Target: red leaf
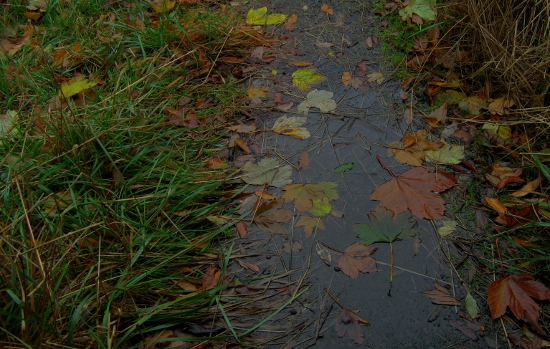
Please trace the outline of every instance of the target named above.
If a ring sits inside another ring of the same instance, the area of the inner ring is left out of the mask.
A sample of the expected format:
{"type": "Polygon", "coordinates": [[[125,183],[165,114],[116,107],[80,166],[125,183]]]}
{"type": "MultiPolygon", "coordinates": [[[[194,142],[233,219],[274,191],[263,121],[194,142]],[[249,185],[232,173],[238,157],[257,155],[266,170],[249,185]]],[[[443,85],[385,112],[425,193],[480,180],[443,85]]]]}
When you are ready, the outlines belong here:
{"type": "Polygon", "coordinates": [[[243,238],[247,236],[247,228],[245,223],[241,221],[236,224],[236,229],[238,234],[240,238],[243,238]]]}
{"type": "Polygon", "coordinates": [[[487,300],[491,313],[493,319],[501,317],[505,312],[508,307],[517,318],[526,322],[540,334],[546,335],[543,329],[539,326],[538,321],[540,314],[540,307],[532,298],[540,300],[546,300],[550,298],[550,289],[540,282],[535,281],[534,276],[527,274],[522,274],[518,275],[514,275],[499,279],[491,283],[487,289],[488,298],[487,300]]]}
{"type": "Polygon", "coordinates": [[[523,183],[526,181],[524,180],[518,176],[508,176],[503,178],[497,183],[496,187],[497,189],[501,189],[507,186],[507,185],[523,183]]]}
{"type": "Polygon", "coordinates": [[[216,287],[217,284],[221,274],[221,271],[216,271],[216,267],[214,266],[209,266],[206,271],[203,277],[201,287],[202,290],[209,290],[215,287],[216,287]]]}

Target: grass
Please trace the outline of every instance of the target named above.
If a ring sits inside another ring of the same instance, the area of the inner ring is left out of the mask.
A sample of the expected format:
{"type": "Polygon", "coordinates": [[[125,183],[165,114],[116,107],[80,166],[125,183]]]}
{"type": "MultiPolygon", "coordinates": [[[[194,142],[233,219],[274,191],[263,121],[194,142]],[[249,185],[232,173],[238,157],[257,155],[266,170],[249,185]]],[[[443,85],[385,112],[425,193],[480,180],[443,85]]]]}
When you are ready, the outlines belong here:
{"type": "MultiPolygon", "coordinates": [[[[234,281],[223,281],[232,251],[216,247],[233,233],[233,221],[217,226],[206,217],[232,214],[235,207],[231,203],[232,193],[237,193],[238,182],[229,170],[206,169],[204,161],[222,147],[223,128],[237,113],[244,94],[235,86],[237,68],[217,61],[222,56],[239,57],[256,44],[268,42],[259,33],[240,24],[239,16],[222,7],[204,5],[186,6],[179,4],[170,12],[156,14],[144,3],[125,5],[93,0],[82,2],[52,2],[32,21],[26,18],[27,9],[14,1],[2,7],[0,30],[7,36],[3,44],[23,43],[17,51],[0,58],[0,110],[4,118],[0,132],[2,199],[0,206],[2,265],[0,272],[0,344],[37,348],[57,346],[74,347],[131,348],[152,339],[160,331],[191,323],[219,322],[213,314],[222,311],[227,323],[254,304],[250,296],[225,297],[221,292],[234,286],[234,281]],[[220,282],[206,290],[193,291],[177,285],[181,280],[200,287],[209,265],[221,270],[220,282]],[[61,83],[81,76],[98,84],[68,97],[59,93],[61,83]],[[171,108],[198,121],[196,127],[177,127],[163,114],[171,108]]],[[[224,332],[219,339],[242,341],[250,326],[243,321],[233,334],[224,332]]],[[[265,312],[283,306],[285,301],[271,300],[265,312]]],[[[265,292],[261,302],[277,293],[265,292]]],[[[192,336],[180,340],[198,341],[202,338],[192,336]]],[[[262,283],[263,278],[239,282],[262,283]]]]}

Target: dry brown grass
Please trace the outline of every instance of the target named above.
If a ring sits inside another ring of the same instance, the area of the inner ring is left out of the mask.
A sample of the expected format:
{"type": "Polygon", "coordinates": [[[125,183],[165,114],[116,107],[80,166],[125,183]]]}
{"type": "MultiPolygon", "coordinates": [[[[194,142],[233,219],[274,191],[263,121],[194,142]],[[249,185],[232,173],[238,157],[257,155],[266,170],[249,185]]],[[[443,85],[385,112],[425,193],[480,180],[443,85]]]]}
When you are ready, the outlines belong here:
{"type": "Polygon", "coordinates": [[[470,77],[485,77],[492,87],[494,97],[503,94],[515,99],[519,107],[536,107],[549,106],[550,100],[548,93],[550,86],[550,0],[450,0],[444,15],[456,18],[464,17],[452,30],[452,41],[460,43],[460,49],[465,49],[472,54],[473,61],[469,71],[470,77]]]}

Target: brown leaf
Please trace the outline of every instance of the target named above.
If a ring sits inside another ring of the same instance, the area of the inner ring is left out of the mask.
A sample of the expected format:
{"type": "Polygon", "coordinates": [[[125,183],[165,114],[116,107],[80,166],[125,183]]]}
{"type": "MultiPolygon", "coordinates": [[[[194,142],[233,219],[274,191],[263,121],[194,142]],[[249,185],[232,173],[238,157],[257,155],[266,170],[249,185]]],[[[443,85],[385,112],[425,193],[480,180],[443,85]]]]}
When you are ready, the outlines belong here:
{"type": "Polygon", "coordinates": [[[203,277],[201,287],[202,290],[208,290],[212,289],[217,286],[221,273],[221,271],[216,271],[216,267],[212,265],[207,268],[207,269],[203,277]]]}
{"type": "Polygon", "coordinates": [[[372,49],[374,46],[374,44],[372,36],[368,36],[366,39],[366,44],[369,49],[372,49]]]}
{"type": "Polygon", "coordinates": [[[494,198],[486,197],[485,200],[489,206],[499,213],[499,214],[503,214],[507,212],[508,210],[499,200],[494,198]]]}
{"type": "Polygon", "coordinates": [[[528,274],[510,275],[490,283],[487,289],[488,298],[487,300],[491,313],[493,319],[497,319],[505,313],[508,307],[517,318],[526,322],[540,334],[546,335],[544,330],[539,326],[538,321],[540,314],[540,307],[532,298],[540,300],[546,300],[550,299],[550,289],[540,282],[535,281],[534,276],[528,274]]]}
{"type": "Polygon", "coordinates": [[[301,171],[306,171],[309,167],[310,163],[310,159],[309,154],[307,151],[303,151],[301,154],[299,159],[298,160],[298,167],[299,167],[301,171]]]}
{"type": "Polygon", "coordinates": [[[447,118],[447,103],[443,103],[443,105],[438,108],[431,113],[428,117],[433,118],[441,122],[445,121],[447,118]]]}
{"type": "Polygon", "coordinates": [[[478,339],[477,335],[474,330],[469,327],[468,326],[464,321],[458,320],[448,320],[450,326],[458,330],[468,337],[473,340],[477,340],[478,339]]]}
{"type": "Polygon", "coordinates": [[[334,14],[333,10],[330,6],[326,4],[322,4],[321,6],[321,10],[328,15],[332,15],[334,14]]]}
{"type": "Polygon", "coordinates": [[[254,272],[259,273],[261,272],[261,268],[256,264],[251,262],[240,260],[242,259],[237,259],[237,261],[243,268],[254,272]]]}
{"type": "Polygon", "coordinates": [[[437,193],[445,191],[455,185],[455,182],[443,175],[429,172],[428,169],[418,167],[410,170],[376,188],[371,195],[371,200],[380,200],[379,205],[392,211],[396,215],[400,214],[408,209],[416,216],[420,218],[435,219],[441,219],[445,210],[445,202],[437,193]]]}
{"type": "Polygon", "coordinates": [[[257,59],[258,60],[262,60],[265,49],[264,46],[258,46],[254,48],[251,54],[251,58],[257,59]]]}
{"type": "Polygon", "coordinates": [[[377,250],[377,247],[367,246],[359,242],[356,242],[350,246],[343,252],[341,257],[338,262],[338,265],[344,274],[354,279],[358,278],[359,272],[366,273],[376,272],[377,270],[376,262],[373,258],[369,256],[377,250]]]}
{"type": "Polygon", "coordinates": [[[235,143],[245,152],[248,154],[250,153],[250,149],[248,145],[241,137],[235,139],[235,143]]]}
{"type": "Polygon", "coordinates": [[[333,43],[325,42],[318,42],[318,41],[314,43],[314,46],[322,48],[326,48],[334,46],[334,44],[333,43]]]}
{"type": "Polygon", "coordinates": [[[298,222],[296,223],[296,227],[298,227],[303,226],[306,237],[307,238],[309,238],[313,232],[316,227],[321,230],[325,230],[325,227],[320,217],[319,217],[302,216],[298,222]]]}
{"type": "Polygon", "coordinates": [[[536,206],[528,205],[520,209],[516,205],[512,209],[505,213],[501,214],[493,220],[496,222],[496,223],[506,227],[511,227],[519,224],[523,224],[533,220],[534,211],[539,207],[536,206]]]}
{"type": "Polygon", "coordinates": [[[245,223],[241,221],[236,224],[236,229],[238,234],[240,238],[243,238],[247,236],[247,228],[245,223]]]}
{"type": "Polygon", "coordinates": [[[450,294],[447,289],[436,283],[434,284],[435,288],[430,290],[423,293],[432,299],[432,303],[436,304],[445,305],[461,305],[461,302],[450,294]]]}
{"type": "Polygon", "coordinates": [[[365,61],[361,61],[357,66],[358,69],[361,74],[366,75],[367,71],[367,62],[365,61]]]}
{"type": "Polygon", "coordinates": [[[265,200],[269,200],[268,201],[277,199],[277,197],[267,192],[260,191],[256,191],[255,194],[258,197],[265,200]]]}
{"type": "Polygon", "coordinates": [[[290,31],[292,31],[296,28],[294,24],[296,23],[298,18],[296,14],[292,14],[286,21],[284,24],[284,28],[290,31]]]}
{"type": "Polygon", "coordinates": [[[542,178],[539,176],[538,178],[526,184],[520,189],[511,194],[512,196],[517,197],[522,197],[528,194],[533,192],[534,190],[538,188],[541,182],[542,178]]]}
{"type": "Polygon", "coordinates": [[[361,328],[361,325],[369,326],[371,324],[369,322],[349,309],[343,308],[336,318],[335,321],[335,328],[337,333],[339,337],[343,337],[347,333],[350,339],[351,339],[357,344],[361,344],[364,340],[364,334],[361,328]]]}
{"type": "Polygon", "coordinates": [[[312,62],[304,61],[290,61],[289,63],[295,66],[300,67],[304,67],[311,66],[315,63],[312,62]]]}
{"type": "Polygon", "coordinates": [[[344,72],[343,73],[341,79],[342,83],[347,87],[349,84],[352,77],[350,73],[346,71],[344,72]]]}
{"type": "Polygon", "coordinates": [[[512,185],[525,182],[525,180],[524,180],[518,176],[508,176],[503,178],[496,184],[496,188],[499,189],[501,189],[509,185],[512,185]]]}
{"type": "Polygon", "coordinates": [[[235,57],[231,57],[223,56],[225,57],[220,57],[219,60],[225,63],[230,64],[237,64],[242,63],[245,61],[241,58],[235,57]]]}
{"type": "Polygon", "coordinates": [[[184,290],[189,291],[196,291],[197,289],[198,288],[194,285],[188,282],[184,281],[175,281],[175,284],[184,290]]]}
{"type": "Polygon", "coordinates": [[[206,166],[207,168],[212,169],[216,169],[226,167],[229,165],[227,163],[218,158],[213,158],[208,160],[207,159],[206,166]]]}

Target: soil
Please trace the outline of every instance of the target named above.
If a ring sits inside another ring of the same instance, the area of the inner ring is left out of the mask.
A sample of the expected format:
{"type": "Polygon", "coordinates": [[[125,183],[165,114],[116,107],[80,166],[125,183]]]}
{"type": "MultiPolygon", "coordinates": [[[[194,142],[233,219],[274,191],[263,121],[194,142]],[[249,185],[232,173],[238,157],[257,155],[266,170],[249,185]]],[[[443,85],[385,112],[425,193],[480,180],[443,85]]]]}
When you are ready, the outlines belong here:
{"type": "MultiPolygon", "coordinates": [[[[255,112],[259,128],[270,129],[276,119],[284,115],[298,115],[296,107],[308,94],[292,87],[291,74],[299,68],[288,63],[292,60],[310,61],[328,79],[312,88],[333,92],[338,105],[334,113],[309,113],[307,126],[312,135],[308,140],[302,140],[267,132],[261,142],[263,153],[281,160],[278,154],[296,165],[302,151],[308,151],[312,163],[308,170],[295,173],[294,183],[337,182],[340,199],[333,202],[333,210],[343,212],[343,217],[327,216],[322,218],[326,229],[317,231],[307,239],[302,228],[293,227],[299,217],[297,212],[285,235],[270,235],[254,229],[249,230],[248,240],[266,240],[264,255],[252,261],[268,272],[295,269],[308,272],[309,291],[293,305],[297,313],[276,321],[285,321],[288,328],[304,326],[300,334],[287,338],[269,346],[275,348],[344,348],[348,347],[381,348],[484,348],[508,346],[495,323],[479,321],[468,322],[459,315],[466,312],[464,307],[435,306],[423,292],[434,288],[434,282],[446,287],[462,301],[467,293],[458,278],[453,277],[447,260],[448,248],[443,248],[432,221],[418,221],[416,237],[395,243],[395,271],[390,295],[389,244],[377,244],[379,249],[371,256],[377,260],[378,273],[360,274],[357,279],[351,279],[337,269],[335,259],[329,267],[317,255],[315,246],[317,240],[341,250],[359,241],[353,230],[353,224],[367,222],[367,215],[379,202],[370,200],[371,191],[391,178],[378,162],[375,155],[380,156],[396,175],[410,169],[387,156],[385,145],[402,138],[408,127],[402,118],[403,102],[400,96],[400,82],[387,58],[379,50],[379,45],[370,50],[365,42],[366,36],[378,34],[380,19],[374,16],[369,2],[326,2],[335,12],[330,17],[321,11],[321,2],[277,0],[254,2],[253,7],[267,6],[270,13],[297,14],[296,30],[288,31],[280,26],[273,34],[283,42],[274,61],[255,70],[248,86],[268,86],[271,93],[284,92],[284,103],[293,101],[295,106],[285,113],[266,108],[255,112]],[[360,346],[345,336],[339,339],[334,328],[334,320],[340,309],[327,295],[323,288],[328,288],[339,301],[369,321],[372,325],[362,328],[366,338],[360,346]],[[340,82],[344,70],[366,80],[357,67],[360,62],[367,62],[367,74],[382,72],[385,78],[383,83],[369,82],[357,90],[340,82]],[[475,328],[475,340],[452,327],[448,321],[456,321],[475,328]],[[282,244],[289,241],[301,244],[302,248],[291,255],[282,251],[282,244]],[[334,173],[334,167],[354,161],[355,167],[350,172],[334,173]],[[330,47],[317,47],[316,42],[335,44],[330,47]],[[479,325],[485,326],[485,331],[480,331],[479,325]]],[[[485,300],[472,293],[481,309],[485,308],[485,300]]],[[[420,122],[408,128],[414,130],[424,127],[420,122]]],[[[280,194],[279,190],[270,190],[275,194],[280,194]]],[[[332,254],[337,261],[338,254],[332,254]]]]}

